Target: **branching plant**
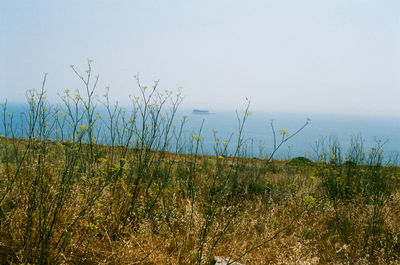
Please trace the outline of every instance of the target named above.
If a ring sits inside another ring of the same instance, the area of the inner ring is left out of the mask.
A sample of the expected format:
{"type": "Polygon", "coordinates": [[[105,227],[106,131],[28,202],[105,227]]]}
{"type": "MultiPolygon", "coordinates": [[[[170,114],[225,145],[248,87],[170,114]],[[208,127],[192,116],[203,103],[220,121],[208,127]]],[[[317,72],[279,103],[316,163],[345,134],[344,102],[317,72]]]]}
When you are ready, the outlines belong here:
{"type": "MultiPolygon", "coordinates": [[[[46,98],[46,73],[39,90],[28,90],[27,95],[27,110],[19,116],[9,111],[9,102],[1,103],[0,172],[0,264],[212,264],[214,256],[227,254],[229,264],[238,261],[248,264],[295,263],[300,260],[282,261],[278,253],[285,251],[284,257],[296,257],[302,251],[321,257],[320,263],[390,263],[400,257],[400,239],[398,191],[400,181],[396,155],[386,162],[383,148],[386,141],[377,141],[375,147],[366,153],[362,136],[353,137],[347,153],[336,137],[321,138],[313,147],[315,154],[314,161],[301,157],[285,161],[275,159],[278,152],[310,123],[309,119],[293,133],[283,129],[276,129],[274,121],[270,123],[272,134],[272,147],[269,154],[263,155],[264,148],[259,146],[260,156],[254,158],[255,139],[246,138],[246,125],[251,116],[250,101],[246,100],[244,113],[236,112],[238,130],[223,140],[214,132],[213,155],[205,154],[205,119],[199,128],[189,131],[186,127],[190,117],[178,117],[178,110],[182,102],[181,92],[160,90],[158,80],[151,86],[144,85],[137,74],[135,79],[137,88],[128,107],[111,100],[109,94],[113,90],[107,87],[104,95],[97,96],[100,77],[94,74],[92,61],[88,60],[86,70],[80,72],[79,67],[71,66],[72,72],[80,82],[81,88],[72,92],[68,89],[59,95],[60,104],[51,104],[46,98]]],[[[316,262],[302,259],[306,263],[316,262]]]]}

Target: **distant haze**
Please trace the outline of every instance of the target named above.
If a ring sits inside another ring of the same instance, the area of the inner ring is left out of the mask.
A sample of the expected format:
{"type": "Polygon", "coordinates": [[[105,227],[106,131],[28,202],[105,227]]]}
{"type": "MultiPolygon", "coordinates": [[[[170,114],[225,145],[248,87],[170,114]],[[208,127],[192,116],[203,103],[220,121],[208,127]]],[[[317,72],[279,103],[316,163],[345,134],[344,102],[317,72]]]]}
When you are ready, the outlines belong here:
{"type": "Polygon", "coordinates": [[[183,107],[215,110],[243,108],[246,96],[251,100],[251,110],[315,113],[336,113],[370,115],[400,115],[400,1],[396,0],[270,0],[237,1],[233,0],[163,0],[103,1],[99,0],[39,1],[0,1],[0,102],[6,98],[12,102],[24,102],[26,89],[40,87],[43,72],[49,72],[47,88],[50,101],[57,101],[57,94],[67,88],[73,90],[79,87],[79,83],[69,67],[72,63],[83,73],[88,58],[94,59],[94,71],[100,75],[98,93],[103,94],[106,85],[110,85],[110,96],[124,104],[128,104],[128,95],[136,93],[136,82],[132,76],[139,72],[144,85],[151,85],[154,80],[160,80],[160,88],[171,89],[183,88],[184,101],[183,107]]]}

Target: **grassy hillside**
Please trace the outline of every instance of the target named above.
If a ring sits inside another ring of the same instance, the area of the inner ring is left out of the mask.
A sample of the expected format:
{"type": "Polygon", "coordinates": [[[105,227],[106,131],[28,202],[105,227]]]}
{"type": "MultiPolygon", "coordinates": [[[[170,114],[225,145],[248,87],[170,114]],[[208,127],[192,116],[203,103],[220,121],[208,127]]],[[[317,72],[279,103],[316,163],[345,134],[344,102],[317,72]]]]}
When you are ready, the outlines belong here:
{"type": "Polygon", "coordinates": [[[110,103],[107,95],[98,101],[94,95],[97,79],[92,77],[90,68],[82,75],[73,69],[82,81],[84,94],[66,92],[61,95],[62,106],[52,106],[45,99],[45,78],[41,90],[28,92],[29,111],[24,115],[24,124],[15,124],[12,114],[7,113],[7,104],[2,104],[2,116],[3,136],[0,140],[0,256],[1,264],[212,264],[213,256],[227,256],[246,264],[400,264],[400,169],[396,165],[396,159],[384,159],[381,141],[372,150],[364,150],[360,138],[355,139],[349,150],[343,150],[334,137],[318,151],[319,161],[297,158],[288,161],[275,161],[272,154],[296,134],[283,130],[276,132],[273,152],[264,159],[242,158],[246,153],[246,141],[242,134],[249,113],[247,108],[238,118],[239,125],[236,139],[224,141],[216,139],[214,156],[202,156],[199,151],[202,144],[201,127],[198,133],[185,138],[183,131],[185,119],[177,120],[175,114],[181,100],[180,95],[158,91],[156,83],[151,89],[138,83],[141,97],[132,99],[132,108],[128,111],[110,103]],[[108,111],[102,118],[96,111],[96,104],[102,104],[108,111]],[[235,152],[228,152],[230,146],[235,148],[235,152]]]}
{"type": "Polygon", "coordinates": [[[301,160],[268,162],[264,160],[187,155],[96,145],[35,141],[8,139],[2,141],[0,233],[2,264],[47,264],[206,264],[215,255],[229,256],[246,264],[298,264],[302,262],[314,264],[345,264],[350,263],[369,264],[394,264],[400,258],[400,218],[399,167],[305,162],[301,160]],[[90,159],[91,148],[95,149],[95,159],[90,159]]]}

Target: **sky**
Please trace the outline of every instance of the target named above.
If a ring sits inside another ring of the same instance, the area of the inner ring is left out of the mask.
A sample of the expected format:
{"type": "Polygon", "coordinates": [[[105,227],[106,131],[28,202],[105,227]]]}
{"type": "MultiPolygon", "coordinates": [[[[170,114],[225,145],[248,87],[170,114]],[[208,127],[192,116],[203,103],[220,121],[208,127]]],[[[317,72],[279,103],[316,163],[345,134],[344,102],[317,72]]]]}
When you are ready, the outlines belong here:
{"type": "Polygon", "coordinates": [[[103,94],[109,84],[112,99],[128,105],[129,96],[138,94],[136,82],[133,76],[139,72],[143,85],[150,85],[156,80],[160,80],[159,87],[163,89],[176,90],[181,86],[184,97],[182,108],[197,108],[215,111],[243,108],[246,98],[250,99],[252,111],[273,111],[311,113],[336,113],[352,115],[389,115],[400,116],[400,1],[396,0],[217,0],[142,0],[123,1],[85,0],[52,1],[48,0],[0,1],[0,101],[24,102],[26,89],[40,88],[44,72],[48,73],[46,88],[49,100],[56,102],[59,93],[66,89],[74,90],[81,87],[79,81],[70,68],[72,64],[82,73],[87,67],[87,60],[92,58],[94,73],[99,73],[100,79],[96,93],[103,94]]]}

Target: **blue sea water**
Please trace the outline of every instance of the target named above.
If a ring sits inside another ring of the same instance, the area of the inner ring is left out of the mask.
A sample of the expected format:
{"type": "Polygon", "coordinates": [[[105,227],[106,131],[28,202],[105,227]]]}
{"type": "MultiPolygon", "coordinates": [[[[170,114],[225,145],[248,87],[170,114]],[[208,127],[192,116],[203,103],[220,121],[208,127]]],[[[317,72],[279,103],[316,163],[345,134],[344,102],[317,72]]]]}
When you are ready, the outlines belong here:
{"type": "MultiPolygon", "coordinates": [[[[276,130],[278,142],[280,138],[279,130],[284,129],[292,133],[296,131],[305,123],[307,118],[311,119],[310,123],[300,132],[294,137],[284,144],[277,153],[276,158],[287,158],[299,156],[307,156],[315,159],[316,153],[314,150],[315,142],[319,139],[335,136],[339,141],[345,153],[350,146],[351,137],[361,135],[364,141],[365,151],[375,146],[379,138],[383,142],[388,141],[384,146],[384,150],[387,155],[391,154],[400,150],[400,117],[378,116],[372,117],[330,114],[312,114],[307,117],[303,114],[293,113],[280,113],[254,112],[248,117],[243,130],[244,138],[252,139],[253,145],[250,156],[259,157],[272,152],[273,148],[273,134],[270,124],[272,118],[274,121],[274,126],[276,130]],[[260,144],[264,147],[261,154],[259,151],[260,144]]],[[[213,131],[217,131],[218,138],[222,141],[228,139],[233,132],[233,142],[237,141],[238,129],[238,119],[235,111],[220,111],[213,115],[192,115],[189,109],[186,113],[188,117],[188,128],[196,132],[204,120],[202,134],[205,146],[211,146],[214,141],[213,131]]],[[[205,151],[210,153],[210,148],[205,151]]],[[[243,113],[237,113],[243,117],[243,113]]]]}
{"type": "MultiPolygon", "coordinates": [[[[246,141],[247,149],[246,156],[253,157],[264,157],[273,150],[273,136],[270,124],[273,118],[278,140],[282,137],[279,133],[280,129],[285,129],[292,134],[304,124],[307,118],[311,119],[310,123],[297,135],[282,145],[274,157],[287,159],[298,156],[306,156],[316,160],[317,155],[314,149],[316,141],[324,137],[335,136],[339,140],[344,153],[349,149],[351,137],[361,135],[364,141],[365,151],[375,145],[378,139],[385,141],[384,150],[388,156],[400,150],[400,117],[392,116],[377,116],[369,117],[365,116],[322,114],[312,114],[290,113],[268,112],[253,112],[245,122],[242,138],[246,141]]],[[[213,145],[217,140],[221,142],[230,140],[229,149],[233,153],[237,143],[239,128],[238,116],[235,111],[218,111],[213,115],[200,115],[192,114],[192,110],[179,109],[176,116],[176,126],[179,126],[179,118],[186,116],[187,121],[183,130],[187,140],[193,135],[198,135],[202,138],[200,153],[214,155],[213,145]],[[199,131],[203,123],[201,134],[199,131]]],[[[8,104],[7,112],[14,113],[14,123],[18,125],[18,121],[22,116],[22,112],[27,112],[26,105],[18,104],[8,104]]],[[[239,118],[243,118],[243,112],[238,112],[239,118]]],[[[98,111],[103,112],[99,107],[98,111]]],[[[3,128],[0,128],[2,134],[3,128]]]]}

